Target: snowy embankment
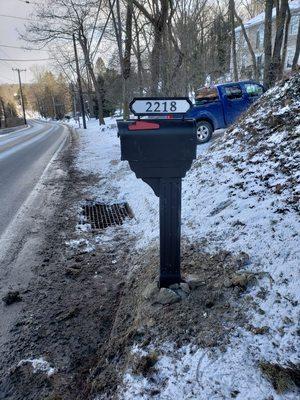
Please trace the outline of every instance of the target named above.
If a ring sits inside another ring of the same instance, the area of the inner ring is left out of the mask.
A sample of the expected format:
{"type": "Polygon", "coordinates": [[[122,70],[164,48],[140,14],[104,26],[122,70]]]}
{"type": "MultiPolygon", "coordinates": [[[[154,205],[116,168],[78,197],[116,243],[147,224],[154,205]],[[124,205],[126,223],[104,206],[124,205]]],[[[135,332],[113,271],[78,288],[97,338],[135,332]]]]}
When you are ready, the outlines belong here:
{"type": "MultiPolygon", "coordinates": [[[[174,396],[181,399],[209,399],[230,398],[258,400],[269,399],[298,399],[297,389],[291,386],[288,392],[281,394],[273,375],[267,371],[264,363],[285,367],[300,364],[297,349],[297,330],[299,307],[298,269],[300,257],[299,222],[300,176],[300,118],[299,109],[300,77],[298,76],[268,92],[239,123],[214,142],[199,148],[197,158],[183,183],[182,233],[185,239],[205,242],[205,251],[213,253],[221,249],[236,253],[247,252],[250,262],[243,268],[259,277],[257,284],[247,290],[247,295],[255,299],[256,307],[247,311],[255,330],[251,331],[237,327],[226,350],[215,347],[203,349],[186,347],[174,350],[172,344],[167,343],[159,348],[160,356],[155,366],[155,375],[149,378],[133,374],[129,366],[124,378],[124,384],[120,389],[120,399],[168,399],[174,396]]],[[[78,166],[86,172],[100,173],[99,185],[91,189],[94,198],[111,202],[124,201],[128,202],[136,218],[127,222],[124,227],[137,238],[137,244],[142,250],[158,239],[158,201],[151,189],[131,172],[126,162],[120,162],[120,148],[115,127],[109,127],[114,121],[110,120],[107,127],[100,129],[95,122],[91,122],[87,131],[80,131],[82,146],[78,159],[78,166]]]]}

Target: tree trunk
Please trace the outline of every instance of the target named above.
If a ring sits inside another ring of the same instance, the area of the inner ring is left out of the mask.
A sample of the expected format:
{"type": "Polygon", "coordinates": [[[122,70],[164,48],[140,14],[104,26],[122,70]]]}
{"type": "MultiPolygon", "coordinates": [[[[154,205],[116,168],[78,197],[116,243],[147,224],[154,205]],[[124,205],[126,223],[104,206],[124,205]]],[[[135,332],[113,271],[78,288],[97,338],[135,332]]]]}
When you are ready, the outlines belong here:
{"type": "Polygon", "coordinates": [[[138,20],[136,15],[134,12],[133,16],[134,20],[135,32],[136,41],[136,45],[135,47],[133,43],[133,48],[137,62],[137,68],[138,84],[139,96],[143,96],[143,87],[144,89],[143,80],[143,71],[141,54],[140,39],[140,34],[138,24],[138,20]]]}
{"type": "Polygon", "coordinates": [[[289,29],[291,17],[291,14],[289,5],[288,3],[287,9],[287,13],[285,27],[284,37],[282,53],[282,58],[281,62],[279,79],[282,79],[283,76],[286,59],[287,53],[287,46],[289,33],[289,29]]]}
{"type": "Polygon", "coordinates": [[[292,64],[292,71],[296,71],[297,69],[299,57],[300,51],[300,21],[299,19],[298,28],[297,39],[295,52],[292,64]]]}
{"type": "Polygon", "coordinates": [[[233,0],[229,0],[229,14],[231,30],[231,41],[232,55],[233,71],[233,75],[234,81],[238,81],[238,76],[237,59],[236,44],[235,25],[235,1],[233,0]]]}
{"type": "MultiPolygon", "coordinates": [[[[127,0],[126,16],[125,35],[125,44],[124,55],[123,57],[122,34],[122,23],[120,9],[120,4],[118,0],[116,2],[117,16],[112,9],[112,14],[113,24],[117,41],[118,52],[121,70],[122,80],[122,91],[123,113],[124,119],[128,119],[130,114],[129,107],[129,83],[131,72],[131,62],[132,40],[132,32],[133,10],[133,0],[127,0]]],[[[112,8],[111,1],[110,2],[110,7],[112,8]]]]}
{"type": "Polygon", "coordinates": [[[86,69],[87,77],[87,86],[86,84],[87,90],[87,94],[89,109],[89,118],[91,118],[95,117],[94,112],[93,92],[92,88],[93,89],[92,85],[91,80],[88,69],[86,69]]]}
{"type": "Polygon", "coordinates": [[[83,52],[86,65],[87,68],[94,86],[98,105],[98,110],[99,124],[105,124],[103,112],[103,100],[102,91],[100,86],[95,75],[93,68],[92,63],[89,56],[88,45],[87,39],[84,34],[82,28],[79,32],[79,42],[81,46],[83,52]]]}
{"type": "Polygon", "coordinates": [[[121,20],[120,7],[119,0],[116,0],[116,7],[117,15],[115,15],[115,13],[113,9],[113,3],[109,0],[110,7],[112,11],[112,19],[116,38],[117,42],[118,53],[119,57],[120,65],[122,73],[123,74],[123,58],[122,39],[122,24],[121,20]]]}
{"type": "Polygon", "coordinates": [[[153,96],[158,95],[159,90],[160,72],[161,54],[162,46],[162,42],[163,38],[169,15],[170,7],[170,0],[160,0],[160,10],[157,3],[153,5],[155,10],[153,15],[140,3],[136,0],[132,0],[134,5],[138,8],[151,23],[153,25],[154,33],[153,47],[151,53],[150,59],[151,77],[150,91],[153,96]]]}
{"type": "Polygon", "coordinates": [[[242,29],[243,34],[248,47],[248,49],[250,53],[252,61],[254,76],[254,78],[257,82],[260,79],[259,72],[257,65],[256,58],[254,51],[248,36],[244,25],[242,20],[235,11],[235,16],[242,29]]]}
{"type": "Polygon", "coordinates": [[[0,98],[1,106],[2,106],[2,110],[4,118],[4,127],[6,128],[8,127],[7,122],[7,115],[5,106],[4,102],[2,98],[0,98]]]}
{"type": "Polygon", "coordinates": [[[105,125],[103,110],[103,102],[102,89],[99,84],[97,79],[94,73],[91,63],[87,65],[88,66],[93,84],[95,89],[98,106],[98,114],[99,122],[100,126],[101,124],[105,125]]]}
{"type": "Polygon", "coordinates": [[[178,74],[182,75],[181,67],[183,63],[184,59],[184,54],[181,50],[173,34],[171,20],[169,20],[168,27],[168,36],[171,43],[173,44],[174,50],[171,47],[171,51],[178,55],[177,56],[177,61],[175,65],[171,74],[170,82],[171,82],[172,93],[171,94],[175,96],[182,95],[187,95],[187,92],[175,82],[178,82],[177,77],[178,79],[178,74]],[[186,93],[181,93],[184,91],[186,93]]]}
{"type": "Polygon", "coordinates": [[[56,104],[54,96],[51,94],[51,97],[53,109],[53,115],[56,120],[57,120],[57,115],[56,104]]]}
{"type": "Polygon", "coordinates": [[[153,46],[151,54],[151,63],[150,61],[151,69],[151,83],[150,87],[151,95],[153,96],[157,96],[158,94],[159,89],[160,67],[160,60],[162,44],[162,34],[161,30],[159,26],[154,26],[154,39],[153,46]]]}
{"type": "Polygon", "coordinates": [[[276,81],[280,76],[281,62],[282,62],[281,57],[281,53],[284,35],[284,30],[286,18],[288,4],[288,0],[281,0],[281,4],[277,21],[277,26],[275,39],[272,59],[270,71],[270,86],[274,85],[276,81]]]}
{"type": "Polygon", "coordinates": [[[270,72],[272,53],[272,16],[273,4],[273,0],[266,0],[265,3],[265,11],[264,34],[264,52],[265,56],[264,65],[264,75],[263,82],[266,89],[270,88],[270,72]]]}
{"type": "Polygon", "coordinates": [[[124,119],[129,119],[129,88],[128,88],[130,76],[131,68],[131,60],[132,38],[132,31],[133,9],[133,4],[132,0],[128,0],[127,5],[126,19],[125,40],[125,48],[123,62],[123,107],[124,119]]]}

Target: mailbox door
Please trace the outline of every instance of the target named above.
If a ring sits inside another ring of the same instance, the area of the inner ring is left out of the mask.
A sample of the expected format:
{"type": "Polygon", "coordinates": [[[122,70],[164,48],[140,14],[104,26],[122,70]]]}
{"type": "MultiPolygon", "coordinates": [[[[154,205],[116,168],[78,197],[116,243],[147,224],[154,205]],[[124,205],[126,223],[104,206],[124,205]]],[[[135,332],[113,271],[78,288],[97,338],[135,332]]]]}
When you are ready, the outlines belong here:
{"type": "Polygon", "coordinates": [[[196,156],[197,137],[196,132],[196,124],[194,120],[151,120],[150,128],[144,129],[132,129],[139,121],[123,122],[120,131],[122,160],[141,162],[156,162],[158,167],[162,163],[169,162],[173,162],[177,163],[186,160],[193,160],[196,156]]]}

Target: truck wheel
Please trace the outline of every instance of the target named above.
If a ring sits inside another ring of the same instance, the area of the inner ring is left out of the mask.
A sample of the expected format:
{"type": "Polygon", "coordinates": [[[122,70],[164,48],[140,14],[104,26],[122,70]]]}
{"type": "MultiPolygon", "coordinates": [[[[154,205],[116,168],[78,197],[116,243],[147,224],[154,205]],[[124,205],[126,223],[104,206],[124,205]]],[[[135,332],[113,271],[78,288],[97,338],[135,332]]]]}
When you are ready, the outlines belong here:
{"type": "Polygon", "coordinates": [[[213,131],[213,127],[212,126],[209,122],[205,121],[198,121],[197,124],[197,140],[198,144],[208,143],[207,142],[211,139],[213,131]]]}

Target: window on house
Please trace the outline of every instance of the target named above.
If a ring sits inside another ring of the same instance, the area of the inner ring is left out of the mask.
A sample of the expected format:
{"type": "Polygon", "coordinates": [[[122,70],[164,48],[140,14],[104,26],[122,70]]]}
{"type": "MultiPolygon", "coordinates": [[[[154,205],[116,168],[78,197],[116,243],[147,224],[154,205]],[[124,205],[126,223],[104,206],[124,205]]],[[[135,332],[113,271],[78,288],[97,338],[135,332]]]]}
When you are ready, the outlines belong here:
{"type": "Polygon", "coordinates": [[[258,96],[262,94],[263,92],[263,88],[259,85],[252,83],[248,83],[244,85],[246,86],[245,87],[247,92],[250,97],[258,96]]]}
{"type": "Polygon", "coordinates": [[[294,51],[293,51],[290,49],[288,49],[287,54],[286,63],[286,67],[288,68],[292,68],[293,59],[294,55],[294,51]]]}
{"type": "Polygon", "coordinates": [[[262,55],[258,55],[260,56],[256,56],[256,61],[258,70],[259,69],[261,69],[263,65],[263,59],[262,55]]]}
{"type": "Polygon", "coordinates": [[[258,49],[260,46],[260,38],[259,31],[257,31],[256,34],[256,48],[258,49]]]}
{"type": "Polygon", "coordinates": [[[264,27],[262,26],[257,30],[256,35],[256,48],[259,49],[263,46],[264,38],[264,27]]]}
{"type": "Polygon", "coordinates": [[[228,99],[232,100],[237,99],[239,99],[243,97],[243,94],[241,89],[239,85],[229,85],[231,86],[226,86],[224,87],[225,93],[228,99]]]}
{"type": "Polygon", "coordinates": [[[244,68],[246,67],[247,59],[247,55],[243,53],[241,57],[241,67],[244,68]]]}
{"type": "Polygon", "coordinates": [[[290,35],[297,35],[298,31],[298,27],[300,18],[299,15],[295,15],[291,17],[290,26],[290,35]]]}

